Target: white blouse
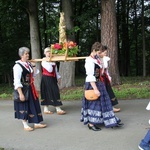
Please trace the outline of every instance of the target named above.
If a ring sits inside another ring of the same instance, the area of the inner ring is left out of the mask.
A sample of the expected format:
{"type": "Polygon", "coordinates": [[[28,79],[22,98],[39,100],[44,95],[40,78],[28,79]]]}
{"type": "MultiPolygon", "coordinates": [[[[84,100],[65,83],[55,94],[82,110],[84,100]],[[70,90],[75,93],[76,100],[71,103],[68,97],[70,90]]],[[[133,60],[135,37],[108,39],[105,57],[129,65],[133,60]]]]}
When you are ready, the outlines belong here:
{"type": "Polygon", "coordinates": [[[103,57],[104,68],[108,68],[108,61],[110,61],[110,57],[106,56],[103,57]]]}
{"type": "Polygon", "coordinates": [[[111,81],[111,76],[109,75],[108,68],[108,61],[110,61],[110,57],[106,56],[104,56],[103,59],[103,63],[104,67],[106,70],[106,72],[110,81],[111,81]]]}
{"type": "Polygon", "coordinates": [[[88,56],[90,57],[87,57],[85,61],[85,65],[86,75],[87,75],[85,80],[87,81],[85,82],[96,82],[96,77],[94,75],[95,64],[100,65],[98,66],[103,67],[101,65],[97,63],[97,60],[92,58],[93,57],[88,56]]]}
{"type": "MultiPolygon", "coordinates": [[[[14,84],[14,89],[17,89],[19,87],[23,87],[23,85],[21,83],[21,78],[23,70],[19,64],[17,64],[18,62],[23,65],[26,69],[32,73],[33,73],[33,70],[30,66],[29,64],[29,68],[27,67],[28,63],[24,62],[23,62],[20,60],[19,60],[14,63],[16,63],[13,68],[13,72],[14,82],[13,86],[14,84]]],[[[36,68],[36,72],[34,72],[33,76],[36,76],[39,72],[38,68],[37,70],[36,68]]]]}
{"type": "Polygon", "coordinates": [[[60,74],[59,74],[56,63],[54,62],[41,61],[43,62],[41,64],[43,68],[45,68],[48,72],[52,72],[53,70],[53,65],[55,65],[56,67],[55,66],[56,77],[57,79],[61,78],[60,74]]]}

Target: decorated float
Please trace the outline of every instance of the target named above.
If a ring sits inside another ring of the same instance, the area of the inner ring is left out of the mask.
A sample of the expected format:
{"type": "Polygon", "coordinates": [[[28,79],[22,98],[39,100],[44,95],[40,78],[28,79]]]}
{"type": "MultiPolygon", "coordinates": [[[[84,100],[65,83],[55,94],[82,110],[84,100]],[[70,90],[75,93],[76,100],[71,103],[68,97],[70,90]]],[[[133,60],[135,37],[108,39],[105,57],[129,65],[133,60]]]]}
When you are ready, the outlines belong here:
{"type": "Polygon", "coordinates": [[[59,43],[57,43],[51,44],[50,49],[51,49],[50,54],[50,58],[48,59],[35,59],[29,60],[33,62],[43,61],[43,60],[52,62],[59,61],[78,61],[80,59],[84,59],[87,57],[77,57],[77,55],[79,51],[78,45],[73,41],[67,41],[66,34],[66,27],[65,23],[64,14],[62,11],[60,14],[59,31],[59,43]]]}

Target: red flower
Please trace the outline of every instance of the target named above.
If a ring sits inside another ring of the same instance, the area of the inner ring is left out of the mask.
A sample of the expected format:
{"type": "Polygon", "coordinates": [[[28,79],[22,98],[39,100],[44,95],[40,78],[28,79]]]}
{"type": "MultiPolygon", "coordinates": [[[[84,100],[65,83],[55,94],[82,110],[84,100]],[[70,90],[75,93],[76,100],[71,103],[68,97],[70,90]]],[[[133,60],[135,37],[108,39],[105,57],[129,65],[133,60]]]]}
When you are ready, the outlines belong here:
{"type": "Polygon", "coordinates": [[[71,41],[69,43],[68,41],[68,46],[71,47],[75,47],[77,44],[75,42],[71,41]]]}
{"type": "Polygon", "coordinates": [[[67,41],[69,42],[65,42],[63,45],[63,46],[65,50],[68,46],[69,49],[75,48],[74,47],[78,45],[76,43],[72,41],[67,41]]]}
{"type": "Polygon", "coordinates": [[[58,44],[60,43],[55,43],[54,45],[54,49],[61,50],[62,49],[62,45],[58,44]]]}

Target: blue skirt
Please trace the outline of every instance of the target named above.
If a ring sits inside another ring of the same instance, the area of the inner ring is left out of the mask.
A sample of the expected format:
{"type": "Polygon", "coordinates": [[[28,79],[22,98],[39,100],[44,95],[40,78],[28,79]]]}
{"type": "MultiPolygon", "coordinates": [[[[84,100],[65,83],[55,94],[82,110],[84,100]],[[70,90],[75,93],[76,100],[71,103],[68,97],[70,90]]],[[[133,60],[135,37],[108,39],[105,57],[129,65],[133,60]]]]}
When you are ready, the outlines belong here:
{"type": "MultiPolygon", "coordinates": [[[[101,95],[100,96],[97,100],[93,101],[86,100],[86,99],[84,96],[82,100],[81,118],[81,122],[84,122],[85,125],[89,123],[94,124],[92,125],[97,125],[104,124],[107,128],[111,127],[116,126],[116,124],[120,122],[121,120],[115,116],[111,102],[110,98],[106,90],[105,86],[103,82],[99,81],[100,82],[96,82],[96,84],[99,90],[101,95]]],[[[85,85],[85,89],[92,89],[90,82],[86,82],[85,85]]]]}
{"type": "Polygon", "coordinates": [[[30,87],[29,92],[29,97],[28,101],[22,102],[18,102],[14,101],[14,108],[15,114],[15,118],[19,119],[26,120],[30,123],[41,123],[39,122],[43,121],[42,112],[41,114],[41,109],[38,97],[37,99],[34,99],[34,97],[30,86],[29,89],[30,87]]]}

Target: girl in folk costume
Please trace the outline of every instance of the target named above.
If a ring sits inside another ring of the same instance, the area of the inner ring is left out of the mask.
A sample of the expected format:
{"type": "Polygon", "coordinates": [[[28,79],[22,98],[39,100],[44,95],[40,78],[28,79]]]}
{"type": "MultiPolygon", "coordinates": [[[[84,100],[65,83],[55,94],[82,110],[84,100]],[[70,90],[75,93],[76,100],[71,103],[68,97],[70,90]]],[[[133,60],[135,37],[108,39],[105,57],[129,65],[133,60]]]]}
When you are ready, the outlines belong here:
{"type": "Polygon", "coordinates": [[[88,128],[94,131],[100,131],[101,129],[99,125],[104,124],[106,128],[115,127],[120,127],[124,124],[122,124],[120,119],[115,116],[112,106],[111,101],[107,92],[104,82],[102,82],[100,75],[101,69],[102,71],[102,67],[101,65],[98,56],[100,52],[101,54],[102,47],[101,43],[97,42],[95,42],[92,46],[90,56],[86,58],[85,63],[86,77],[85,86],[85,90],[92,89],[94,89],[95,94],[96,94],[100,97],[96,100],[92,101],[88,100],[84,97],[83,96],[82,102],[81,117],[81,121],[84,122],[85,125],[88,124],[88,128]]]}
{"type": "Polygon", "coordinates": [[[108,71],[108,61],[110,61],[110,59],[107,55],[107,46],[103,46],[103,51],[99,54],[99,58],[101,62],[102,68],[103,68],[101,74],[101,75],[103,79],[104,84],[105,82],[106,89],[108,93],[111,100],[111,101],[113,108],[114,112],[119,112],[120,110],[120,108],[115,108],[114,106],[118,104],[118,102],[117,98],[116,98],[111,86],[111,78],[108,71]]]}
{"type": "MultiPolygon", "coordinates": [[[[21,59],[15,62],[16,63],[13,68],[14,85],[14,89],[15,89],[14,93],[18,91],[19,95],[20,102],[14,101],[15,118],[20,119],[22,119],[23,127],[24,125],[24,130],[28,131],[32,131],[35,128],[42,128],[46,127],[46,124],[39,123],[43,121],[43,119],[39,102],[36,90],[35,91],[33,76],[34,76],[40,72],[38,71],[40,70],[36,69],[35,65],[33,65],[28,61],[29,57],[29,49],[26,47],[21,47],[19,50],[19,55],[21,59]],[[25,101],[25,95],[23,94],[23,90],[22,90],[27,84],[28,86],[28,90],[29,94],[27,99],[25,101]],[[30,123],[34,123],[34,128],[31,127],[27,124],[30,123]]],[[[15,95],[14,98],[15,100],[15,95]]]]}
{"type": "MultiPolygon", "coordinates": [[[[61,78],[61,77],[58,72],[56,63],[54,62],[42,61],[41,66],[42,64],[42,71],[41,88],[41,98],[42,100],[41,105],[44,105],[44,113],[46,114],[50,114],[54,113],[50,111],[49,110],[48,106],[51,105],[55,107],[56,109],[57,114],[60,115],[66,114],[66,112],[59,107],[63,104],[62,103],[60,99],[60,94],[58,84],[60,84],[61,78]]],[[[49,60],[50,56],[50,48],[48,47],[44,49],[44,53],[46,57],[43,59],[49,60]]]]}

